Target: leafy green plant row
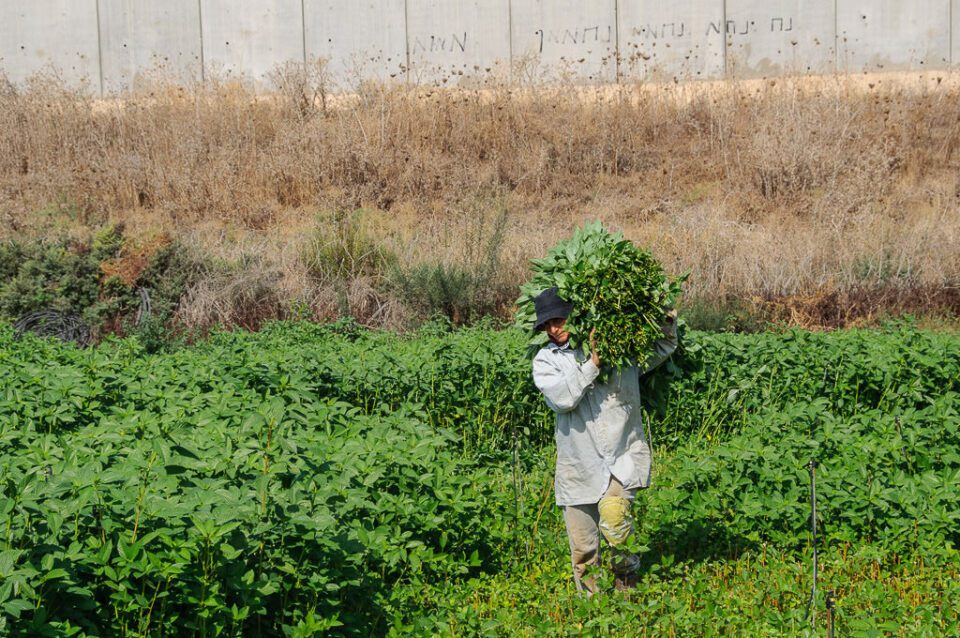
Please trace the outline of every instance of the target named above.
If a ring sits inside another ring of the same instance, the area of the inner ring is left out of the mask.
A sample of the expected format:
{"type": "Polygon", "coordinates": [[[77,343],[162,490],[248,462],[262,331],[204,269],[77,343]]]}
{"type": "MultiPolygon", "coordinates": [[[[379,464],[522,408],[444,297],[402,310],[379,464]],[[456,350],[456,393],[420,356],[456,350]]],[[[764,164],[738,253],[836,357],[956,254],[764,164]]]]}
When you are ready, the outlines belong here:
{"type": "Polygon", "coordinates": [[[450,451],[450,437],[401,412],[369,418],[343,403],[249,402],[225,395],[220,406],[172,419],[144,412],[115,415],[80,428],[48,434],[25,423],[4,422],[0,438],[0,629],[7,635],[313,635],[335,627],[344,635],[366,636],[384,631],[395,611],[391,591],[396,584],[445,581],[497,563],[498,527],[489,518],[491,490],[483,472],[450,451]]]}
{"type": "MultiPolygon", "coordinates": [[[[935,638],[960,635],[960,573],[955,552],[932,546],[922,553],[901,555],[870,544],[858,547],[827,547],[821,552],[820,591],[815,629],[806,613],[811,581],[811,553],[783,552],[771,546],[696,562],[675,562],[669,553],[646,565],[635,592],[587,597],[578,596],[570,583],[567,547],[543,548],[545,553],[509,574],[484,574],[453,588],[433,588],[420,594],[437,608],[435,612],[407,618],[391,635],[470,636],[517,638],[599,636],[696,636],[706,638],[740,636],[783,636],[812,637],[828,635],[824,591],[834,591],[836,605],[833,616],[834,635],[854,638],[913,637],[935,638]]],[[[561,522],[553,533],[564,534],[561,522]]]]}
{"type": "Polygon", "coordinates": [[[769,544],[793,550],[810,541],[810,460],[816,461],[819,535],[829,544],[865,542],[912,551],[929,544],[960,548],[960,394],[946,391],[925,408],[904,410],[898,417],[873,408],[844,418],[829,411],[826,399],[789,405],[779,412],[752,416],[744,431],[704,450],[700,441],[680,446],[671,457],[669,473],[642,500],[647,514],[657,522],[646,542],[663,551],[693,555],[769,544]]]}
{"type": "MultiPolygon", "coordinates": [[[[552,439],[552,416],[531,381],[529,361],[524,358],[526,335],[521,331],[472,328],[449,332],[422,332],[411,337],[365,330],[348,323],[324,326],[302,323],[275,323],[259,333],[220,333],[193,348],[149,356],[138,340],[110,341],[97,349],[84,351],[30,339],[13,343],[9,331],[0,333],[0,369],[6,382],[0,392],[0,418],[29,422],[50,432],[97,422],[106,414],[148,411],[158,414],[190,413],[220,401],[224,393],[263,398],[300,393],[346,401],[369,414],[411,403],[421,407],[429,424],[454,431],[466,451],[493,453],[509,450],[515,441],[546,446],[552,439]]],[[[657,446],[674,448],[693,434],[717,439],[738,431],[755,414],[774,413],[789,405],[823,399],[827,410],[839,417],[857,415],[874,408],[893,415],[930,405],[936,395],[960,389],[960,349],[955,336],[929,333],[902,326],[883,331],[863,331],[737,335],[690,332],[687,340],[697,345],[644,381],[643,398],[653,416],[652,431],[657,446]]]]}
{"type": "MultiPolygon", "coordinates": [[[[550,417],[530,383],[522,332],[474,329],[399,337],[350,325],[275,324],[259,334],[222,333],[194,347],[150,355],[137,339],[114,340],[87,351],[37,338],[14,342],[5,328],[0,340],[0,616],[2,632],[15,635],[382,635],[392,630],[426,634],[509,635],[517,619],[476,598],[498,599],[483,583],[507,583],[501,603],[538,600],[569,580],[559,512],[552,506],[550,417]],[[504,459],[513,446],[522,447],[516,472],[504,459]]],[[[817,458],[822,548],[829,553],[866,543],[882,555],[955,564],[960,500],[960,429],[956,336],[900,331],[736,336],[694,335],[701,346],[697,357],[677,360],[684,377],[654,381],[667,407],[653,428],[658,455],[654,488],[640,496],[638,548],[645,563],[645,590],[661,597],[642,606],[657,622],[627,625],[660,633],[703,625],[723,606],[752,602],[699,595],[695,585],[659,584],[664,576],[775,550],[784,554],[773,575],[803,590],[796,566],[808,551],[808,460],[817,458]]],[[[548,636],[579,624],[579,631],[614,633],[630,608],[607,602],[599,613],[569,594],[555,611],[534,614],[548,636]]],[[[749,595],[775,610],[730,628],[796,632],[799,595],[755,590],[749,595]]],[[[936,605],[955,599],[930,577],[912,585],[936,605]]],[[[917,619],[918,636],[947,630],[941,619],[917,619]]],[[[884,603],[891,593],[880,585],[863,600],[884,603]]],[[[866,623],[861,636],[885,629],[866,623]]]]}

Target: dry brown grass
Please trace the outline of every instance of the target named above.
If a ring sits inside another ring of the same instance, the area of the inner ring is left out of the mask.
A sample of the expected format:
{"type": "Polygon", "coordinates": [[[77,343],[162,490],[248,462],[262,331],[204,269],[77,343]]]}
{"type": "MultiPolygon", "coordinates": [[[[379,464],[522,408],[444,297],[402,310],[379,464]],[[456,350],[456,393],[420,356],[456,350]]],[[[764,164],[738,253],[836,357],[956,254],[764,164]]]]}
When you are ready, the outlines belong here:
{"type": "Polygon", "coordinates": [[[955,300],[960,270],[960,74],[805,79],[677,85],[633,85],[597,89],[500,87],[479,91],[418,89],[367,84],[351,97],[329,97],[321,67],[302,77],[288,67],[275,73],[279,92],[265,98],[238,84],[217,83],[187,88],[157,82],[151,89],[120,102],[98,102],[68,90],[55,79],[37,77],[24,88],[0,88],[0,236],[26,236],[86,230],[108,222],[124,222],[129,235],[158,236],[166,232],[216,258],[243,262],[233,275],[213,274],[184,300],[180,317],[191,326],[219,321],[255,326],[263,318],[289,316],[293,300],[320,319],[348,311],[378,325],[402,325],[405,312],[370,272],[338,285],[316,280],[303,257],[306,243],[316,236],[319,212],[365,208],[364,225],[402,265],[428,261],[469,265],[488,227],[484,210],[510,211],[500,253],[499,281],[520,283],[527,263],[583,220],[600,218],[648,246],[674,271],[691,271],[689,296],[702,300],[759,299],[758,307],[794,308],[768,313],[795,323],[814,322],[795,308],[803,298],[832,299],[838,315],[852,299],[870,300],[857,315],[870,317],[888,311],[958,310],[955,302],[923,304],[915,300],[955,300]]]}

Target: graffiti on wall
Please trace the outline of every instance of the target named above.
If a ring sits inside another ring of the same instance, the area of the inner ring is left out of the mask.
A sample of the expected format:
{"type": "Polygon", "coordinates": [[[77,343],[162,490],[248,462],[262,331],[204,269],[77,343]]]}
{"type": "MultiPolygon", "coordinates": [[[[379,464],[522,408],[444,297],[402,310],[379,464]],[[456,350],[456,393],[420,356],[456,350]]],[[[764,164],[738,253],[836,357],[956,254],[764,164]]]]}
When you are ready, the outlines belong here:
{"type": "Polygon", "coordinates": [[[633,36],[641,39],[650,40],[691,37],[698,32],[706,36],[725,34],[729,36],[743,36],[758,32],[769,25],[769,32],[775,33],[782,32],[789,32],[794,30],[794,20],[792,16],[771,18],[768,25],[765,20],[760,22],[751,19],[709,21],[697,28],[684,21],[675,22],[649,23],[632,27],[631,32],[633,36]]]}
{"type": "Polygon", "coordinates": [[[449,35],[440,35],[416,36],[410,44],[410,51],[412,54],[423,53],[465,53],[467,48],[468,33],[466,31],[459,33],[452,33],[449,35]]]}
{"type": "Polygon", "coordinates": [[[538,29],[534,33],[539,40],[539,52],[543,53],[545,44],[554,45],[587,45],[595,43],[614,44],[615,40],[615,31],[612,25],[603,26],[599,25],[576,27],[570,29],[538,29]]]}
{"type": "MultiPolygon", "coordinates": [[[[194,78],[199,42],[186,42],[184,34],[216,30],[217,35],[200,59],[201,70],[229,64],[258,83],[266,76],[265,67],[285,56],[294,61],[333,49],[345,69],[355,57],[375,58],[389,41],[391,50],[443,65],[495,67],[495,62],[510,62],[511,56],[539,52],[544,68],[555,65],[562,69],[570,59],[589,60],[592,69],[608,62],[615,51],[630,52],[644,60],[659,58],[637,71],[645,73],[657,65],[676,70],[676,77],[722,77],[732,70],[766,74],[793,69],[844,70],[874,68],[881,58],[886,68],[948,68],[957,64],[960,21],[944,19],[960,0],[931,0],[917,4],[902,0],[881,3],[865,31],[866,14],[850,6],[838,12],[836,2],[743,3],[728,15],[721,0],[679,4],[655,0],[582,0],[578,2],[548,2],[544,0],[498,0],[501,11],[492,11],[478,0],[420,0],[424,9],[411,24],[403,0],[361,3],[374,11],[391,13],[375,30],[355,11],[346,19],[318,16],[306,28],[302,7],[282,12],[285,20],[270,21],[251,31],[240,26],[260,23],[263,3],[233,3],[231,25],[205,22],[211,18],[198,11],[158,11],[151,38],[134,38],[124,16],[130,7],[156,5],[148,0],[60,2],[70,10],[50,12],[48,2],[20,3],[6,14],[15,19],[0,21],[0,72],[19,84],[46,65],[59,69],[70,83],[98,85],[100,94],[131,85],[140,70],[149,70],[156,59],[168,60],[173,73],[189,82],[194,78]],[[857,28],[860,38],[843,42],[844,57],[811,45],[833,41],[857,28]],[[334,46],[327,46],[353,27],[357,33],[334,46]],[[727,48],[743,58],[731,66],[727,48]],[[909,21],[902,21],[904,8],[912,7],[909,21]]],[[[371,77],[396,72],[392,64],[370,64],[371,77]]],[[[313,9],[334,4],[310,0],[313,9]]],[[[610,79],[610,75],[600,72],[585,77],[610,79]]],[[[177,0],[190,5],[198,0],[177,0]]]]}

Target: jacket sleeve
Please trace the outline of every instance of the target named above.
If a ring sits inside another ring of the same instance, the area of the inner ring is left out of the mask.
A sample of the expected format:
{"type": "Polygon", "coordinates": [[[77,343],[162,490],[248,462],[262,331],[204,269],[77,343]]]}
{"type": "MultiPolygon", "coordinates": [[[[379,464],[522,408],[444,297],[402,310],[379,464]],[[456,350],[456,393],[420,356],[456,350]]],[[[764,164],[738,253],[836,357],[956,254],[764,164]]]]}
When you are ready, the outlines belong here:
{"type": "Polygon", "coordinates": [[[651,354],[640,367],[640,374],[645,374],[665,362],[678,347],[678,341],[676,311],[671,311],[671,318],[672,320],[662,326],[664,337],[655,342],[653,346],[653,351],[651,354]]]}
{"type": "Polygon", "coordinates": [[[558,414],[572,411],[579,403],[599,374],[599,368],[589,359],[582,363],[577,362],[575,357],[557,353],[545,348],[537,354],[533,362],[533,376],[535,384],[542,392],[549,407],[558,414]]]}

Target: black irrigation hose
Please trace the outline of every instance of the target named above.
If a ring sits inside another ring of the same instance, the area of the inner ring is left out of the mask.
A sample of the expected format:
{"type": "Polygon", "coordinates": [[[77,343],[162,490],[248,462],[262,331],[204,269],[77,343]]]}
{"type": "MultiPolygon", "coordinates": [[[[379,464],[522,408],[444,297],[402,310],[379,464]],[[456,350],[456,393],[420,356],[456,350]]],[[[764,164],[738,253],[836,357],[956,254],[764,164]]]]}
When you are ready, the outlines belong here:
{"type": "Polygon", "coordinates": [[[149,294],[146,288],[140,287],[136,289],[140,299],[140,304],[137,311],[135,319],[135,325],[139,327],[152,315],[152,306],[149,294]]]}
{"type": "MultiPolygon", "coordinates": [[[[47,308],[43,310],[32,312],[20,317],[14,324],[14,339],[20,339],[28,332],[41,337],[55,337],[63,341],[73,342],[83,347],[89,346],[94,343],[93,333],[88,325],[77,314],[47,308]]],[[[135,318],[135,325],[139,327],[152,315],[152,306],[149,294],[146,288],[138,287],[137,292],[140,302],[135,318]]]]}
{"type": "Polygon", "coordinates": [[[16,339],[20,339],[25,333],[29,332],[42,337],[55,337],[65,341],[70,341],[82,346],[90,346],[93,341],[90,328],[77,315],[50,309],[29,313],[21,318],[14,324],[16,339]]]}

